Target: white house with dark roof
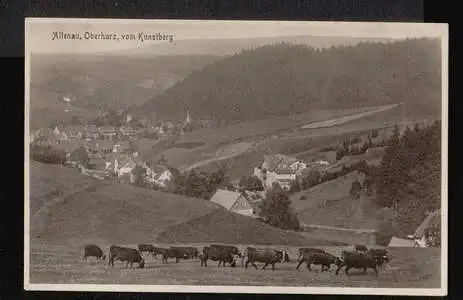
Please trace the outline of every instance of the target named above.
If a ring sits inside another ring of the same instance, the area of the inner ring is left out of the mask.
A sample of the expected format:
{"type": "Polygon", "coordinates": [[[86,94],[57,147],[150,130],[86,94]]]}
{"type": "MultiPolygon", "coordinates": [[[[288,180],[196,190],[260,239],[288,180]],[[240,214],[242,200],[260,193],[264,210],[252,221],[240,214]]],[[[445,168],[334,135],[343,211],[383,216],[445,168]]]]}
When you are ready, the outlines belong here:
{"type": "Polygon", "coordinates": [[[264,188],[272,188],[273,183],[277,182],[281,187],[285,189],[289,189],[292,182],[296,181],[298,175],[300,175],[303,170],[307,168],[307,164],[296,158],[280,154],[274,155],[268,155],[264,156],[264,161],[262,165],[254,168],[254,175],[262,181],[264,188]]]}
{"type": "Polygon", "coordinates": [[[107,125],[109,126],[104,126],[100,128],[100,134],[104,137],[102,138],[112,140],[116,137],[117,133],[116,129],[112,126],[111,126],[107,125]]]}
{"type": "Polygon", "coordinates": [[[227,210],[231,212],[251,217],[254,215],[254,210],[253,206],[243,193],[231,191],[220,189],[219,188],[209,201],[219,204],[227,210]]]}

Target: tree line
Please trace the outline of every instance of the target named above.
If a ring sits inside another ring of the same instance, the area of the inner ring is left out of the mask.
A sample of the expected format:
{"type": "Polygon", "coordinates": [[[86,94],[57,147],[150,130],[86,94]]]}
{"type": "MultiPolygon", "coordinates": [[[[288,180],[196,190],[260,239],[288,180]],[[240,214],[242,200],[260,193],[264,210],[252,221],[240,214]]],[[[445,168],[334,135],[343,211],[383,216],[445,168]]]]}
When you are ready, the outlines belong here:
{"type": "Polygon", "coordinates": [[[394,104],[397,99],[407,99],[410,104],[406,114],[413,115],[439,112],[441,88],[441,66],[440,43],[438,39],[421,38],[397,41],[390,43],[360,43],[354,46],[347,45],[332,47],[328,49],[316,49],[306,45],[296,45],[285,43],[270,45],[244,51],[216,61],[196,71],[164,92],[143,104],[146,111],[155,111],[169,119],[181,121],[184,117],[183,113],[188,107],[199,119],[212,120],[225,125],[238,121],[247,121],[310,111],[316,109],[336,109],[394,104]]]}

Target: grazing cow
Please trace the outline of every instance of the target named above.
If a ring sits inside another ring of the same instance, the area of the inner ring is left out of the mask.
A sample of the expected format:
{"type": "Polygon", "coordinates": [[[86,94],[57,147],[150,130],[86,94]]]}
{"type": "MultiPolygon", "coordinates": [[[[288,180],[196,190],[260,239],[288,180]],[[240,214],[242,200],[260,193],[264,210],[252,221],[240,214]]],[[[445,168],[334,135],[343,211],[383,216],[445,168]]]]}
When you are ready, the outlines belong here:
{"type": "Polygon", "coordinates": [[[153,245],[149,244],[139,244],[138,247],[139,252],[142,254],[144,253],[142,252],[147,252],[151,254],[152,254],[153,258],[155,258],[155,253],[154,255],[155,247],[153,245]]]}
{"type": "Polygon", "coordinates": [[[322,249],[318,248],[299,248],[298,251],[298,260],[300,261],[304,254],[307,253],[324,253],[326,252],[322,249]]]}
{"type": "Polygon", "coordinates": [[[383,268],[384,264],[384,263],[388,263],[391,259],[391,258],[386,249],[371,249],[366,253],[373,255],[377,261],[380,268],[383,268]]]}
{"type": "Polygon", "coordinates": [[[225,249],[229,249],[227,250],[230,251],[232,255],[238,255],[240,258],[242,255],[238,248],[234,246],[225,245],[213,244],[209,246],[219,248],[225,249]]]}
{"type": "Polygon", "coordinates": [[[218,261],[218,268],[222,264],[223,268],[227,262],[232,267],[236,267],[236,258],[240,255],[236,253],[234,248],[226,247],[222,247],[219,245],[211,245],[203,248],[203,252],[201,258],[201,265],[207,267],[207,262],[209,259],[213,261],[218,261]]]}
{"type": "Polygon", "coordinates": [[[283,251],[283,263],[287,263],[290,262],[289,254],[288,251],[283,251]]]}
{"type": "Polygon", "coordinates": [[[355,245],[355,251],[357,252],[361,252],[365,253],[369,250],[368,249],[365,245],[355,245]]]}
{"type": "Polygon", "coordinates": [[[337,258],[331,254],[326,252],[322,253],[318,252],[307,252],[305,253],[304,253],[298,264],[296,268],[298,270],[300,266],[303,262],[306,262],[307,266],[307,267],[311,272],[311,264],[317,265],[321,265],[321,271],[329,270],[331,266],[331,264],[335,264],[337,260],[337,258]]]}
{"type": "Polygon", "coordinates": [[[158,248],[158,250],[162,256],[162,263],[168,263],[168,258],[175,258],[175,262],[178,263],[181,258],[183,259],[188,258],[188,257],[184,249],[177,247],[172,247],[168,248],[158,248]]]}
{"type": "Polygon", "coordinates": [[[112,245],[110,248],[108,265],[110,265],[114,268],[114,260],[118,260],[124,262],[125,260],[126,264],[127,269],[129,262],[132,269],[133,267],[133,263],[137,263],[139,264],[139,268],[144,268],[145,262],[140,253],[137,249],[128,248],[112,245]]]}
{"type": "Polygon", "coordinates": [[[369,254],[347,252],[343,253],[343,259],[337,259],[336,262],[337,266],[336,275],[339,274],[340,269],[345,266],[346,267],[345,272],[347,276],[350,268],[363,269],[365,275],[367,272],[367,268],[371,268],[371,269],[375,270],[376,276],[378,276],[378,272],[377,268],[378,264],[378,261],[373,255],[369,254]]]}
{"type": "Polygon", "coordinates": [[[187,254],[189,259],[197,259],[199,254],[199,250],[197,248],[193,247],[182,247],[187,254]]]}
{"type": "Polygon", "coordinates": [[[267,265],[272,264],[272,270],[275,270],[275,263],[281,263],[283,260],[283,251],[272,249],[258,249],[251,247],[247,247],[247,260],[245,266],[246,270],[250,262],[257,270],[258,268],[255,262],[260,262],[265,263],[261,270],[264,270],[267,265]]]}
{"type": "Polygon", "coordinates": [[[87,257],[96,257],[97,260],[104,260],[106,259],[106,255],[104,255],[103,251],[99,246],[92,244],[88,244],[84,246],[84,254],[82,259],[87,261],[87,257]]]}

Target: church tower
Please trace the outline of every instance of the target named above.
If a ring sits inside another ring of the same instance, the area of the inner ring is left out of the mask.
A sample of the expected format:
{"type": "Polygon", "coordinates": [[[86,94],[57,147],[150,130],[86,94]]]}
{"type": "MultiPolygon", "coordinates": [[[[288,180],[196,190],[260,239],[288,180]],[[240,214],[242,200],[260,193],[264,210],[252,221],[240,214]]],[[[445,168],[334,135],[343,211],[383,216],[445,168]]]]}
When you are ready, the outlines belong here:
{"type": "Polygon", "coordinates": [[[183,123],[187,124],[190,124],[191,122],[191,120],[189,110],[187,110],[186,115],[185,122],[183,123]]]}

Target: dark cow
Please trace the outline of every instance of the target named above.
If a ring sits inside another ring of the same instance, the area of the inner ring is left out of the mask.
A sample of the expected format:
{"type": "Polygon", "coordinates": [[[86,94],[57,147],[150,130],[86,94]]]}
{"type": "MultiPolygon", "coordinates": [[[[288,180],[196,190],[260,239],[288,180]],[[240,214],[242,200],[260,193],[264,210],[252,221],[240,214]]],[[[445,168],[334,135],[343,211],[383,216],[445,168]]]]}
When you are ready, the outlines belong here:
{"type": "Polygon", "coordinates": [[[199,251],[197,248],[193,247],[170,247],[178,250],[176,251],[182,252],[180,253],[184,254],[184,258],[190,259],[194,259],[198,258],[199,252],[199,251]]]}
{"type": "Polygon", "coordinates": [[[377,261],[380,268],[383,268],[384,264],[384,263],[388,263],[391,259],[391,258],[387,250],[385,249],[371,249],[366,253],[373,255],[377,261]]]}
{"type": "Polygon", "coordinates": [[[265,248],[267,249],[258,249],[251,247],[246,248],[247,256],[247,260],[245,266],[246,270],[250,262],[257,270],[258,268],[255,262],[260,262],[265,263],[261,270],[264,270],[267,265],[272,264],[272,270],[275,270],[275,263],[281,263],[283,260],[283,251],[271,249],[265,248]]]}
{"type": "Polygon", "coordinates": [[[118,260],[124,262],[125,260],[126,264],[127,269],[129,262],[132,269],[133,267],[133,263],[137,263],[139,264],[139,268],[144,268],[145,262],[140,253],[137,249],[128,248],[112,245],[110,248],[108,265],[110,265],[114,268],[114,260],[118,260]]]}
{"type": "Polygon", "coordinates": [[[363,269],[365,275],[367,272],[367,268],[371,268],[371,269],[375,270],[376,276],[378,276],[378,272],[377,268],[378,264],[378,260],[371,254],[367,254],[351,252],[344,251],[342,260],[337,258],[336,262],[337,266],[336,275],[339,274],[340,269],[345,266],[345,272],[348,276],[348,271],[352,268],[359,269],[363,269]]]}
{"type": "Polygon", "coordinates": [[[318,248],[299,248],[298,251],[298,260],[300,261],[305,253],[324,253],[326,252],[322,249],[318,248]]]}
{"type": "Polygon", "coordinates": [[[241,255],[235,252],[236,247],[221,247],[221,245],[211,245],[203,248],[203,252],[201,256],[201,265],[207,267],[207,261],[210,260],[214,261],[218,261],[218,268],[221,264],[224,268],[227,262],[232,268],[236,267],[236,258],[241,255]]]}
{"type": "Polygon", "coordinates": [[[368,249],[365,245],[355,245],[355,251],[357,252],[361,252],[365,253],[369,250],[368,249]]]}
{"type": "Polygon", "coordinates": [[[138,247],[139,252],[142,254],[145,252],[149,252],[147,253],[152,254],[153,258],[155,258],[155,253],[154,255],[155,247],[153,245],[149,244],[139,244],[138,247]]]}
{"type": "Polygon", "coordinates": [[[209,246],[218,248],[227,249],[233,255],[238,255],[240,258],[242,255],[238,248],[234,246],[225,245],[213,244],[209,246]]]}
{"type": "Polygon", "coordinates": [[[104,255],[103,251],[99,246],[92,244],[87,244],[89,245],[85,245],[84,248],[83,260],[87,260],[87,257],[96,257],[97,260],[104,260],[106,259],[106,255],[104,255]]]}
{"type": "Polygon", "coordinates": [[[321,271],[329,270],[331,266],[331,264],[335,264],[337,260],[337,258],[331,254],[330,253],[322,252],[324,253],[316,252],[308,252],[304,253],[298,264],[296,268],[298,270],[300,266],[304,261],[305,263],[306,261],[307,267],[311,272],[311,264],[317,265],[321,265],[321,271]]]}

